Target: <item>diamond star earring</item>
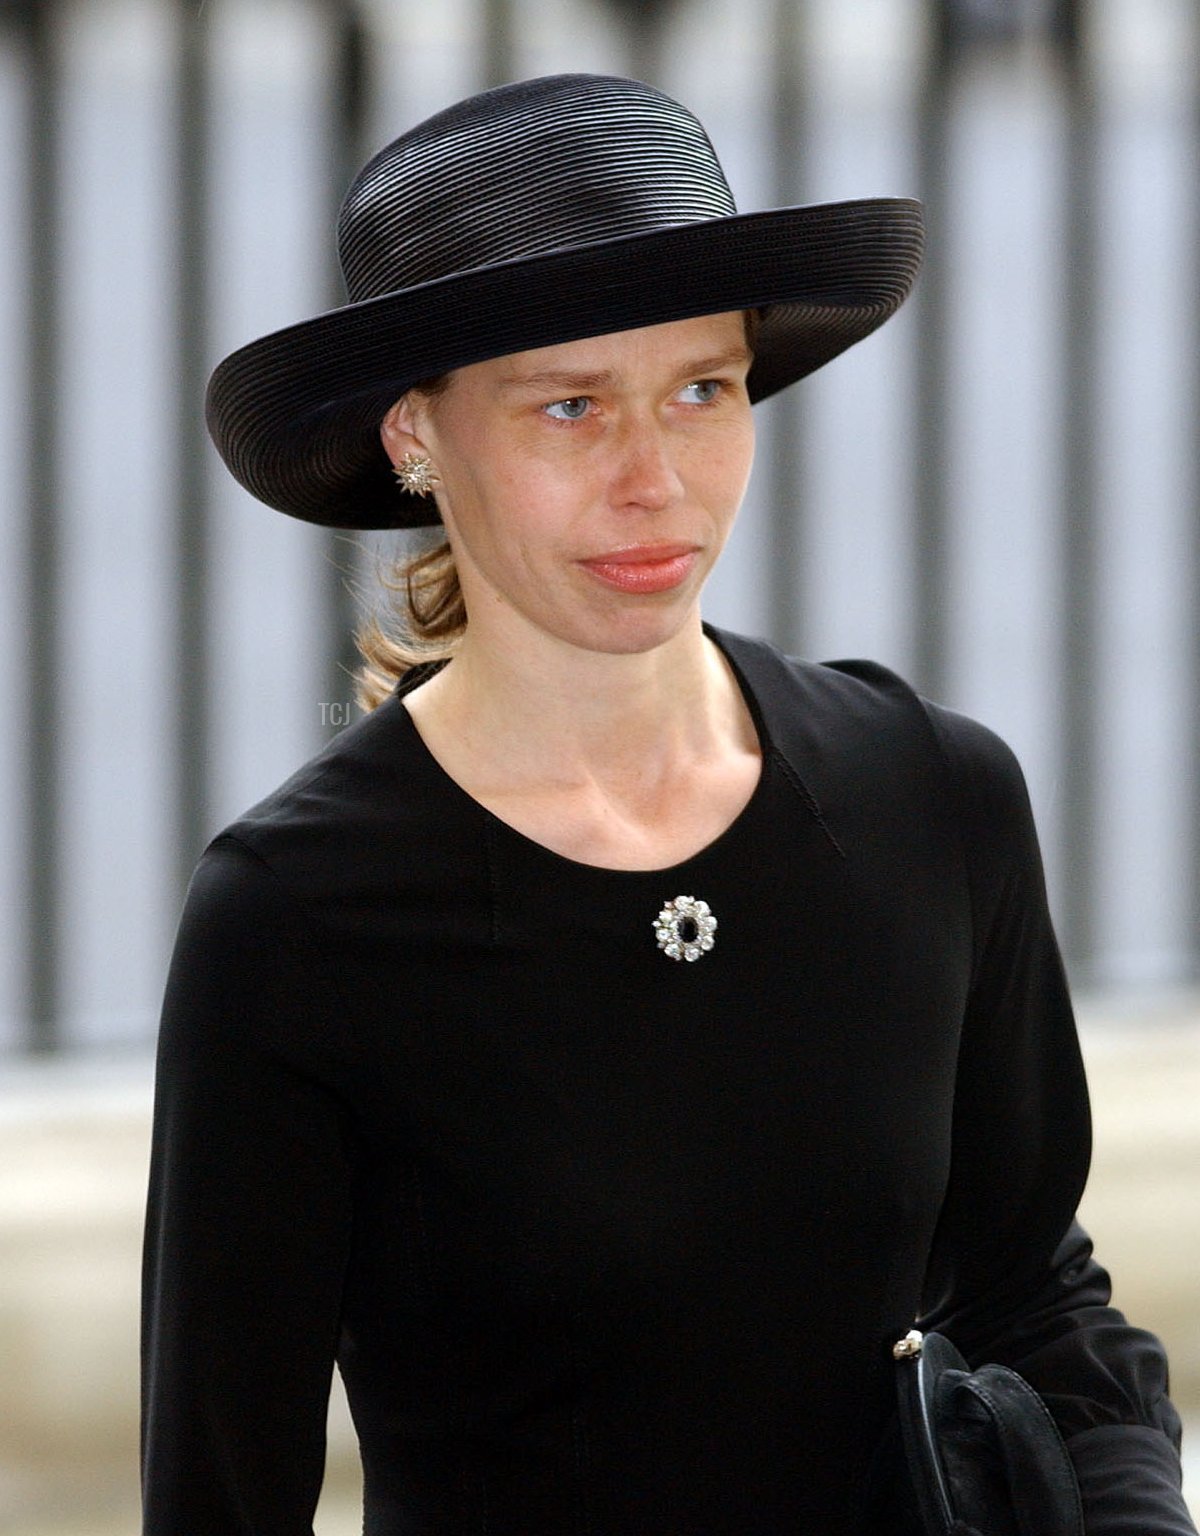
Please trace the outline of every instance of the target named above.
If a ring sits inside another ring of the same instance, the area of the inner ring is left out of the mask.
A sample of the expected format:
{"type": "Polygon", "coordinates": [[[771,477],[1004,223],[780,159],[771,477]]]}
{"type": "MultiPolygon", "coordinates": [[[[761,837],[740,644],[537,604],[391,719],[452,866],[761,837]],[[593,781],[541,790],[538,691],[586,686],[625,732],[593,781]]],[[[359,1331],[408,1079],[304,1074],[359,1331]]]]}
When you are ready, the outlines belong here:
{"type": "Polygon", "coordinates": [[[409,453],[404,455],[399,464],[394,469],[394,474],[402,489],[409,493],[423,498],[429,496],[436,485],[440,483],[431,460],[426,456],[409,453]]]}

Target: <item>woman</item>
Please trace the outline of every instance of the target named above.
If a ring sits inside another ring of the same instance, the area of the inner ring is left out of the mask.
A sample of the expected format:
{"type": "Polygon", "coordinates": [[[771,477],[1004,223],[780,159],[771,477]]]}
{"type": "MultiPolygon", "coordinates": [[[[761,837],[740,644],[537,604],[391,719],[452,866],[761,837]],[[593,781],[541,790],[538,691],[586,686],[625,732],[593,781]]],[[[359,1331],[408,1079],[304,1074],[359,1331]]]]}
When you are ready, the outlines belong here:
{"type": "Polygon", "coordinates": [[[574,75],[522,83],[458,104],[383,150],[350,188],[340,228],[351,305],[243,348],[213,376],[209,422],[232,471],[267,503],[313,521],[357,528],[443,522],[449,546],[409,571],[414,643],[369,642],[378,707],[210,845],[189,891],[164,1009],[146,1261],[146,1529],[155,1536],[308,1531],[321,1477],[326,1394],[336,1355],[363,1447],[367,1533],[831,1533],[894,1530],[882,1478],[892,1399],[890,1344],[925,1313],[971,1356],[1014,1363],[1046,1395],[1070,1444],[1092,1533],[1186,1533],[1161,1349],[1107,1306],[1108,1287],[1073,1219],[1088,1161],[1087,1096],[1019,769],[997,739],[866,663],[818,668],[700,625],[699,593],[731,526],[751,466],[751,402],[811,371],[880,324],[905,297],[919,258],[919,211],[887,200],[737,216],[703,129],[675,102],[635,82],[574,75]]]}

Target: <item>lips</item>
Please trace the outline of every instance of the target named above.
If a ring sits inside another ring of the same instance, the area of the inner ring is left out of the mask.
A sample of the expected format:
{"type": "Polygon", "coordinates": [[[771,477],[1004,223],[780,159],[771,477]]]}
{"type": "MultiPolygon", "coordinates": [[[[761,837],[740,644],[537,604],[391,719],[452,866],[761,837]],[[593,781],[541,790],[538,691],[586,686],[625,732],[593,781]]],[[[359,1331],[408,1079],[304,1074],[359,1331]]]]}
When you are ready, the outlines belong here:
{"type": "Polygon", "coordinates": [[[690,574],[695,564],[698,552],[694,545],[660,543],[634,546],[609,552],[580,562],[582,567],[607,586],[625,592],[650,594],[669,590],[682,584],[690,574]]]}

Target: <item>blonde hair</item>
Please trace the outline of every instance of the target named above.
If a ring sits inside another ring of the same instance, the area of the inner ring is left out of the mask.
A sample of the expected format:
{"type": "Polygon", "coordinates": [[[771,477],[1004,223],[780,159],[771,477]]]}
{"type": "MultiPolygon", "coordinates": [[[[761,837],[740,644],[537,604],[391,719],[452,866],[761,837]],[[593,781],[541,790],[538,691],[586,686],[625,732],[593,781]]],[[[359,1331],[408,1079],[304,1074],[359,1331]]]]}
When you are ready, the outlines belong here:
{"type": "MultiPolygon", "coordinates": [[[[371,711],[384,701],[412,668],[450,658],[465,632],[467,615],[454,556],[445,538],[430,550],[393,559],[390,569],[380,572],[379,581],[389,598],[385,620],[376,612],[369,613],[354,634],[355,646],[364,660],[354,678],[356,700],[363,711],[371,711]]],[[[444,392],[451,376],[447,373],[411,386],[410,392],[432,400],[444,392]]]]}
{"type": "MultiPolygon", "coordinates": [[[[449,543],[445,540],[419,555],[398,557],[379,579],[390,599],[385,619],[371,612],[355,633],[355,644],[364,662],[355,675],[355,695],[360,707],[369,712],[383,702],[414,667],[451,658],[466,631],[467,614],[455,561],[449,543]]],[[[449,373],[413,386],[411,392],[433,399],[447,389],[449,373]]],[[[746,310],[745,315],[746,340],[752,352],[755,347],[762,310],[746,310]]]]}
{"type": "Polygon", "coordinates": [[[360,707],[369,712],[385,700],[404,676],[416,666],[451,657],[466,630],[467,616],[455,561],[449,543],[445,540],[417,556],[397,558],[379,580],[390,597],[388,617],[394,622],[385,625],[377,613],[370,614],[355,632],[355,644],[364,662],[355,675],[355,695],[360,707]]]}

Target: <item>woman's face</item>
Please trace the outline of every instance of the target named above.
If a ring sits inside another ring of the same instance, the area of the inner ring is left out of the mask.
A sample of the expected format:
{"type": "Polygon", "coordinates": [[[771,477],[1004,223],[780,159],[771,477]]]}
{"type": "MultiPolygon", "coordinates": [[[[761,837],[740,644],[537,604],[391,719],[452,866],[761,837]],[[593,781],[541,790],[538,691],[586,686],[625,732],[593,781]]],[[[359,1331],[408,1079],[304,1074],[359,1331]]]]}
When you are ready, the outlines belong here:
{"type": "Polygon", "coordinates": [[[441,482],[436,496],[455,556],[474,638],[511,644],[534,635],[609,654],[645,651],[672,637],[694,611],[701,587],[726,540],[746,486],[753,454],[753,428],[745,381],[750,364],[743,314],[736,312],[680,321],[533,350],[458,369],[437,396],[408,395],[388,414],[382,436],[394,463],[406,452],[426,452],[441,482]]]}

